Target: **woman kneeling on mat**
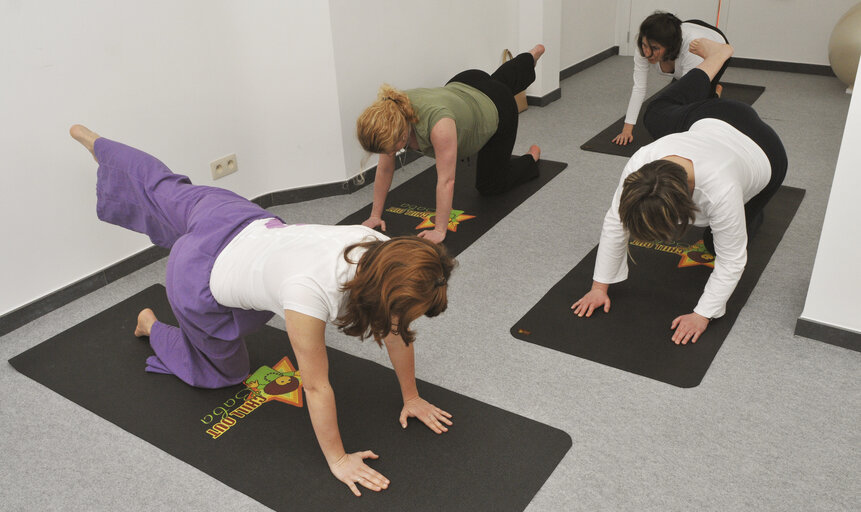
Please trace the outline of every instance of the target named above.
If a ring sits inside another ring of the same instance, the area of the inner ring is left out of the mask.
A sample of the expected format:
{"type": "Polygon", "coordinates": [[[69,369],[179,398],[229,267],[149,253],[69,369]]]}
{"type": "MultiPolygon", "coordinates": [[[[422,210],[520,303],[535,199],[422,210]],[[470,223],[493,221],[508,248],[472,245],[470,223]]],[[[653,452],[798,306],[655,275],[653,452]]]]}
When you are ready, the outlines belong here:
{"type": "Polygon", "coordinates": [[[100,136],[77,124],[69,132],[91,152],[99,165],[97,177],[97,212],[100,219],[148,235],[156,245],[171,249],[166,272],[167,295],[180,327],[160,323],[151,309],[140,311],[134,335],[148,337],[155,354],[147,359],[147,371],[175,375],[193,387],[216,388],[239,384],[249,375],[250,361],[243,337],[261,328],[275,313],[284,317],[287,333],[295,354],[314,431],[332,473],[358,496],[356,483],[376,491],[387,488],[389,480],[363,462],[365,458],[378,458],[372,451],[345,453],[338,427],[334,394],[328,379],[328,361],[324,337],[326,321],[334,322],[344,333],[385,343],[399,382],[404,402],[399,421],[406,428],[408,416],[418,418],[437,434],[447,431],[451,415],[419,397],[415,381],[412,321],[423,315],[433,317],[447,309],[447,282],[455,263],[443,247],[416,237],[390,238],[364,226],[287,225],[255,204],[225,189],[192,185],[187,177],[173,173],[155,157],[100,136]]]}
{"type": "Polygon", "coordinates": [[[357,121],[357,136],[364,150],[380,155],[376,172],[372,212],[363,225],[385,231],[385,223],[382,218],[386,197],[391,185],[396,153],[407,147],[435,158],[437,173],[435,224],[434,229],[421,232],[419,236],[438,243],[444,240],[452,207],[457,159],[477,154],[476,187],[482,195],[499,194],[538,176],[539,147],[533,144],[528,154],[512,160],[511,156],[517,133],[518,113],[514,95],[526,89],[535,79],[534,67],[545,50],[539,43],[529,52],[523,53],[503,64],[491,75],[479,70],[467,70],[453,77],[444,87],[400,91],[384,84],[380,89],[377,100],[362,113],[357,121]]]}
{"type": "MultiPolygon", "coordinates": [[[[633,130],[645,97],[650,65],[654,66],[659,75],[670,76],[679,79],[700,64],[703,60],[700,56],[689,51],[690,44],[694,39],[701,38],[709,39],[719,43],[729,43],[720,30],[700,20],[690,20],[683,22],[672,14],[664,12],[655,12],[641,23],[637,37],[638,51],[634,56],[633,86],[622,132],[612,140],[615,144],[626,145],[633,141],[633,130]]],[[[712,80],[711,89],[712,95],[720,95],[717,91],[719,81],[726,67],[725,63],[712,80]]]]}
{"type": "Polygon", "coordinates": [[[736,101],[710,97],[710,83],[733,52],[732,46],[698,38],[691,45],[691,51],[705,58],[700,65],[661,93],[647,108],[644,119],[647,129],[657,140],[637,151],[627,164],[604,221],[591,290],[571,307],[578,316],[590,316],[599,306],[609,313],[608,286],[627,278],[626,248],[630,237],[640,241],[674,240],[684,232],[689,224],[707,227],[703,235],[705,247],[715,256],[714,269],[693,312],[676,318],[671,323],[674,343],[696,342],[711,320],[724,314],[727,301],[738,283],[747,261],[747,242],[763,221],[763,209],[784,180],[787,167],[786,153],[778,136],[748,105],[736,101]]]}

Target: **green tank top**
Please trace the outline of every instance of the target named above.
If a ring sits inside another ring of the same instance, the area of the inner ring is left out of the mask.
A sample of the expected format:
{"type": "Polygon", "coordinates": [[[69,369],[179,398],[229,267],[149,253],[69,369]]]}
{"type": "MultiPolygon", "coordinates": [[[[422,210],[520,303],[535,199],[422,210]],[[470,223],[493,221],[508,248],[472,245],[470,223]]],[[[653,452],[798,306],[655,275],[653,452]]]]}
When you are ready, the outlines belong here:
{"type": "Polygon", "coordinates": [[[498,112],[490,98],[480,91],[463,83],[453,82],[443,87],[413,89],[405,91],[419,120],[414,127],[420,151],[427,156],[435,157],[431,139],[431,129],[443,118],[452,118],[456,125],[458,152],[458,157],[474,156],[496,132],[498,124],[498,112]]]}

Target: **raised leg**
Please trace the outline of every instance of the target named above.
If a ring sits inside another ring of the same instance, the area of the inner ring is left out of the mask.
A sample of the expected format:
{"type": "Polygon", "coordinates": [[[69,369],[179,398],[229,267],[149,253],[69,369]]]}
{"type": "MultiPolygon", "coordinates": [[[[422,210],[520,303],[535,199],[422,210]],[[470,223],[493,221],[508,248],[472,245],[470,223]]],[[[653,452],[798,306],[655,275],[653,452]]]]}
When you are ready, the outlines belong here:
{"type": "Polygon", "coordinates": [[[690,52],[703,58],[704,60],[697,67],[706,73],[711,81],[721,72],[726,62],[733,54],[733,47],[726,43],[721,43],[705,38],[700,38],[692,41],[689,48],[690,52]]]}

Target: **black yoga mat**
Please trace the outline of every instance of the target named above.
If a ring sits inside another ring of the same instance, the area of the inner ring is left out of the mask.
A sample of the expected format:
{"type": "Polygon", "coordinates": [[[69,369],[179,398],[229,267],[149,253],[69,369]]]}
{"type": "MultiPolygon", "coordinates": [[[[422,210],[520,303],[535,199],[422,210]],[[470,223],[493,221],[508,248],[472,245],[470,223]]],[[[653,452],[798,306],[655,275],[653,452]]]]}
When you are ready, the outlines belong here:
{"type": "MultiPolygon", "coordinates": [[[[475,159],[470,159],[471,165],[463,161],[458,161],[453,202],[452,219],[444,243],[451,255],[456,256],[508,214],[567,167],[566,163],[539,159],[539,177],[502,194],[491,196],[481,196],[475,188],[475,159]]],[[[424,221],[434,214],[436,201],[435,196],[437,176],[435,165],[431,167],[389,191],[383,216],[387,226],[386,234],[391,236],[414,235],[433,226],[424,221]]],[[[368,218],[372,208],[370,204],[343,219],[338,224],[360,224],[368,218]]]]}
{"type": "MultiPolygon", "coordinates": [[[[277,510],[523,510],[571,446],[571,438],[562,431],[419,380],[421,396],[453,414],[454,427],[439,436],[413,418],[404,431],[398,421],[402,403],[396,377],[391,369],[329,348],[330,380],[336,393],[340,429],[346,448],[351,451],[371,449],[381,457],[369,464],[391,480],[390,489],[377,493],[363,488],[359,499],[331,475],[316,441],[306,408],[276,400],[258,405],[243,385],[217,390],[194,389],[172,376],[144,373],[144,360],[152,353],[147,342],[132,335],[138,310],[148,306],[164,321],[173,321],[163,287],[157,284],[9,360],[17,370],[76,403],[267,506],[277,510]]],[[[253,373],[271,374],[256,387],[274,394],[268,384],[276,364],[285,356],[296,363],[286,333],[268,326],[247,339],[253,373]]],[[[294,390],[280,399],[296,401],[302,395],[294,390]]]]}
{"type": "MultiPolygon", "coordinates": [[[[634,127],[633,133],[634,141],[624,146],[615,144],[611,141],[620,133],[624,124],[624,116],[612,124],[580,147],[584,150],[626,157],[631,157],[639,148],[654,141],[653,137],[648,133],[643,124],[643,116],[648,104],[659,92],[647,99],[642,105],[637,122],[634,127]]],[[[752,105],[764,91],[766,87],[741,84],[720,82],[723,87],[722,98],[740,101],[752,105]]]]}
{"type": "Polygon", "coordinates": [[[597,250],[597,246],[510,329],[512,335],[519,339],[683,388],[695,387],[701,382],[711,363],[783,236],[804,196],[805,190],[782,186],[765,209],[763,225],[749,243],[747,265],[738,285],[728,302],[725,315],[713,321],[695,344],[677,345],[671,340],[670,322],[679,315],[690,313],[696,305],[712,269],[701,264],[714,259],[702,246],[702,228],[691,228],[683,241],[676,244],[629,244],[630,253],[636,264],[629,260],[628,280],[610,286],[611,311],[606,315],[601,308],[589,317],[577,317],[569,307],[590,289],[597,250]]]}

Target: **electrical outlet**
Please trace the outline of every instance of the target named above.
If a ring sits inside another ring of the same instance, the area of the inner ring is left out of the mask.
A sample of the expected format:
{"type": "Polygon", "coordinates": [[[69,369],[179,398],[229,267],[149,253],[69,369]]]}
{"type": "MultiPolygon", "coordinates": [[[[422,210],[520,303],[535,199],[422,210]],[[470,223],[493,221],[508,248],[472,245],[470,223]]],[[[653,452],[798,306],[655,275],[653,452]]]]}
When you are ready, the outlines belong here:
{"type": "Polygon", "coordinates": [[[238,162],[236,154],[231,154],[213,161],[210,164],[213,181],[238,171],[238,162]]]}

